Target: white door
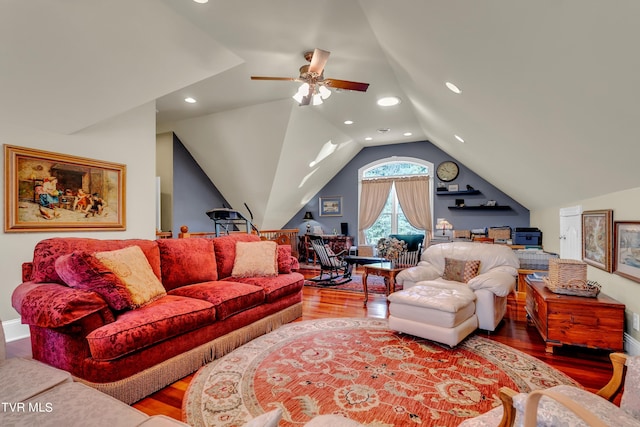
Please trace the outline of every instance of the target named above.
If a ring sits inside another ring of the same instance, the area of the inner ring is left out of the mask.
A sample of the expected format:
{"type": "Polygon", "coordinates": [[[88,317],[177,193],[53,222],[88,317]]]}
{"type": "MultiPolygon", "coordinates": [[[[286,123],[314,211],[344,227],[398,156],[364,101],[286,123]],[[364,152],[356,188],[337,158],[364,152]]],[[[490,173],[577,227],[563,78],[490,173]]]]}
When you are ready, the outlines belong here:
{"type": "Polygon", "coordinates": [[[582,206],[577,206],[573,207],[560,209],[560,258],[569,259],[582,260],[582,241],[581,230],[582,224],[581,222],[582,206]]]}

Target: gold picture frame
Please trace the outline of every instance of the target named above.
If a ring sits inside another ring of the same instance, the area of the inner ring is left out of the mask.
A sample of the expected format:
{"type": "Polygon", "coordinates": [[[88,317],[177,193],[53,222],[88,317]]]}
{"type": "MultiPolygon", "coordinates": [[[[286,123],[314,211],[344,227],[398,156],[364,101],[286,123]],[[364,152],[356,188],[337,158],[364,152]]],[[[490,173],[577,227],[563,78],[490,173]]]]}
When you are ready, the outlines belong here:
{"type": "Polygon", "coordinates": [[[24,232],[126,230],[126,209],[125,202],[126,165],[4,144],[5,168],[5,232],[24,232]]]}
{"type": "Polygon", "coordinates": [[[590,265],[608,272],[612,272],[613,268],[612,255],[613,217],[613,210],[593,210],[582,212],[582,257],[583,261],[590,265]]]}

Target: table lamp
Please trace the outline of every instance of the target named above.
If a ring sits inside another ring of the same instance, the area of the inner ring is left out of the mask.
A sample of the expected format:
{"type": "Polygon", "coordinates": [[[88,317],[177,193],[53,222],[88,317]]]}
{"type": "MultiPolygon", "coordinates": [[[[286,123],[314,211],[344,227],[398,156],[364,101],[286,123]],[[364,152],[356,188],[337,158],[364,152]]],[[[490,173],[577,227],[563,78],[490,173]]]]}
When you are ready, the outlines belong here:
{"type": "Polygon", "coordinates": [[[307,222],[306,228],[306,232],[308,235],[311,231],[311,225],[309,221],[315,220],[311,212],[310,211],[306,211],[304,216],[303,219],[303,221],[307,222]]]}

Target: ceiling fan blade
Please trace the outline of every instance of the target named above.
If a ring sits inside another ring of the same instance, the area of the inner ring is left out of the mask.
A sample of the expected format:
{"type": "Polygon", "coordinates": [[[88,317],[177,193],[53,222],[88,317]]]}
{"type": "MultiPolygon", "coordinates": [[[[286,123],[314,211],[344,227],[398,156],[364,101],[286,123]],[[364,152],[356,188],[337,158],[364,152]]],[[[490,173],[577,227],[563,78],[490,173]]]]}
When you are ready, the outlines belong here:
{"type": "Polygon", "coordinates": [[[296,81],[300,80],[298,78],[288,77],[273,77],[255,76],[251,76],[252,81],[253,80],[267,80],[286,81],[296,81]]]}
{"type": "Polygon", "coordinates": [[[327,86],[339,89],[351,90],[356,91],[366,92],[370,84],[366,83],[349,81],[334,79],[326,79],[322,82],[327,86]]]}
{"type": "Polygon", "coordinates": [[[309,68],[309,72],[312,72],[321,75],[324,69],[324,67],[331,52],[316,48],[311,59],[309,68]]]}

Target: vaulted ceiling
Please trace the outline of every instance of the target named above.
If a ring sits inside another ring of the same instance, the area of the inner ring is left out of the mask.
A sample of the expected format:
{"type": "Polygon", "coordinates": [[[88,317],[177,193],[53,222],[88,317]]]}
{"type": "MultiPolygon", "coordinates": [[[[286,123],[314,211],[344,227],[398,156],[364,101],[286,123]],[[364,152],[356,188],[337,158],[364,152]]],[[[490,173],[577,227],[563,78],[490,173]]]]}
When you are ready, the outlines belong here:
{"type": "Polygon", "coordinates": [[[228,201],[238,209],[247,201],[260,228],[279,228],[365,146],[428,140],[531,210],[598,196],[618,190],[640,187],[640,174],[634,170],[640,154],[636,100],[640,92],[640,57],[636,54],[639,31],[640,2],[633,0],[541,0],[537,1],[471,0],[315,0],[213,0],[201,5],[190,0],[28,1],[12,0],[0,3],[0,121],[69,134],[156,99],[158,132],[174,131],[228,201]],[[250,75],[294,77],[305,62],[302,53],[317,47],[331,52],[323,74],[327,77],[371,83],[367,93],[336,91],[320,106],[298,106],[291,98],[299,83],[280,81],[252,81],[250,75]],[[395,94],[403,101],[396,107],[379,108],[377,98],[395,94]],[[456,95],[444,86],[448,80],[463,89],[456,95]],[[185,104],[187,95],[199,102],[185,104]]]}

